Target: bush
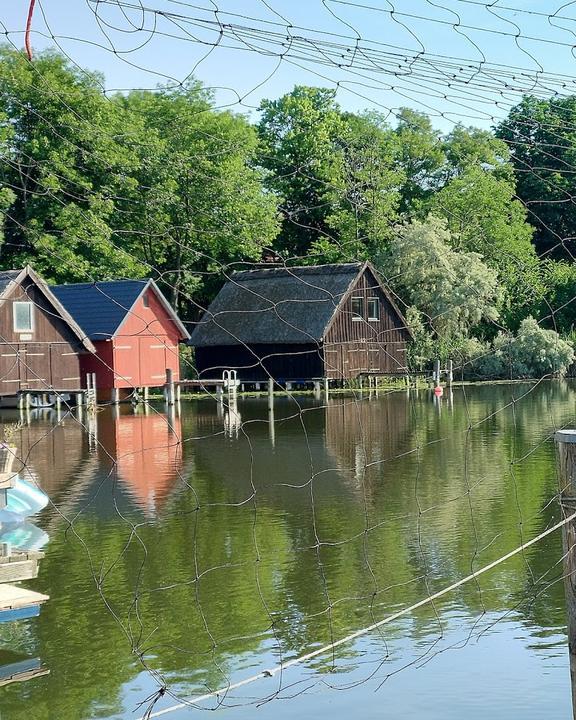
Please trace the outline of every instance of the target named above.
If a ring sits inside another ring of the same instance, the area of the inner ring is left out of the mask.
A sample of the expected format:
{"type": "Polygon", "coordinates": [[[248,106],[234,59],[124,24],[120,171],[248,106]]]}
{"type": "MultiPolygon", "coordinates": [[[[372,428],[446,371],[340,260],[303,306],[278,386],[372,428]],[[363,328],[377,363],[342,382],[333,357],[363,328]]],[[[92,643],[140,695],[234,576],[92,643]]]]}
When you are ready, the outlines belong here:
{"type": "Polygon", "coordinates": [[[548,375],[563,376],[575,358],[573,342],[563,339],[554,331],[541,328],[531,316],[523,320],[515,337],[508,333],[499,333],[494,340],[491,351],[471,362],[470,371],[472,375],[488,379],[505,378],[519,379],[524,378],[540,378],[548,375]]]}

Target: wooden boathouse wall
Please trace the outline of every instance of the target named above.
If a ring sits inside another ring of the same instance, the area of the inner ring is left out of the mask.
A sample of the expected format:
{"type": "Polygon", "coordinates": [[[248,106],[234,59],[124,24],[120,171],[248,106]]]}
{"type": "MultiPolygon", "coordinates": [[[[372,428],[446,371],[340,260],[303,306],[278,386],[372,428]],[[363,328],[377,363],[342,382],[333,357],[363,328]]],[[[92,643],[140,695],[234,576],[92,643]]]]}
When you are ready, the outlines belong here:
{"type": "Polygon", "coordinates": [[[84,349],[77,337],[66,322],[28,275],[22,282],[0,299],[0,395],[13,395],[21,390],[45,391],[52,387],[59,390],[75,390],[81,386],[80,355],[84,349]],[[26,333],[14,332],[13,305],[15,301],[34,302],[33,331],[26,333]]]}
{"type": "Polygon", "coordinates": [[[201,379],[222,377],[223,370],[235,369],[241,381],[266,381],[270,376],[279,382],[316,379],[351,380],[363,374],[401,375],[407,372],[406,348],[411,336],[403,316],[369,264],[353,264],[277,269],[264,268],[235,274],[224,287],[192,334],[191,344],[195,346],[195,365],[201,379]],[[369,316],[370,300],[378,300],[377,318],[369,316]],[[291,335],[295,340],[286,343],[285,335],[291,335]],[[362,314],[358,315],[358,300],[361,300],[362,314]]]}
{"type": "Polygon", "coordinates": [[[407,372],[406,347],[410,338],[405,321],[386,295],[369,267],[358,276],[347,297],[336,313],[326,333],[323,346],[325,377],[332,379],[353,379],[362,374],[401,374],[407,372]],[[368,301],[376,297],[379,302],[379,320],[368,320],[368,301]],[[362,298],[363,314],[362,319],[355,319],[352,310],[352,298],[362,298]]]}
{"type": "Polygon", "coordinates": [[[198,347],[196,351],[195,362],[201,378],[220,378],[225,369],[235,369],[240,379],[247,381],[266,381],[270,376],[278,381],[319,378],[325,373],[321,345],[309,343],[304,345],[260,344],[246,346],[238,345],[198,347]]]}

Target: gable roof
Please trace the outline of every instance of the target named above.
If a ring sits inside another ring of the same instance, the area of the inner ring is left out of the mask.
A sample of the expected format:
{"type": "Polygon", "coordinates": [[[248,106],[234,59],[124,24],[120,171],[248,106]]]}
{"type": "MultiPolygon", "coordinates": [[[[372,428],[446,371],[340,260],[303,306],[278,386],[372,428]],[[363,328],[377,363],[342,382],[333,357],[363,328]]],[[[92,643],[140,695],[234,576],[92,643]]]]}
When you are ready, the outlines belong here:
{"type": "MultiPolygon", "coordinates": [[[[340,304],[344,300],[357,277],[368,268],[375,273],[367,263],[348,263],[316,266],[259,269],[233,273],[209,307],[192,333],[190,344],[198,347],[245,344],[297,344],[316,343],[322,340],[330,322],[340,304]]],[[[402,320],[402,315],[393,303],[386,290],[381,288],[402,320]]]]}
{"type": "Polygon", "coordinates": [[[52,291],[81,327],[90,340],[104,340],[114,337],[140,296],[147,288],[151,287],[166,311],[177,326],[184,338],[188,338],[189,334],[168,302],[155,283],[151,280],[120,280],[52,286],[52,291]]]}
{"type": "Polygon", "coordinates": [[[95,348],[87,335],[52,291],[47,284],[30,266],[27,266],[20,270],[16,270],[0,271],[0,299],[9,294],[15,284],[21,284],[28,276],[60,316],[67,324],[72,332],[81,342],[85,349],[95,353],[95,348]]]}

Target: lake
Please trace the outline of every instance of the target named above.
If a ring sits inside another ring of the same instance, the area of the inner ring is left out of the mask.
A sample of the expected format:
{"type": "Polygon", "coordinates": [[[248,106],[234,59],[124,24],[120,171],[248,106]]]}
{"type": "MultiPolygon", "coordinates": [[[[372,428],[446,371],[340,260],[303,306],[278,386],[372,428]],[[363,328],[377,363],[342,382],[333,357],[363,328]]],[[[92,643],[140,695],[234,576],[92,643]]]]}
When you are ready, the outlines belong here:
{"type": "MultiPolygon", "coordinates": [[[[234,408],[220,407],[212,398],[186,401],[169,417],[163,405],[101,409],[94,419],[68,414],[58,423],[52,411],[39,411],[13,433],[23,464],[22,477],[31,477],[49,494],[52,504],[23,529],[23,544],[46,541],[38,578],[24,585],[51,596],[38,617],[0,625],[0,655],[35,658],[50,671],[45,676],[0,688],[0,720],[126,720],[143,716],[161,684],[169,689],[153,708],[154,713],[317,649],[413,604],[502,556],[560,519],[553,432],[576,422],[576,384],[566,381],[456,387],[437,400],[429,390],[393,391],[315,399],[311,396],[277,397],[271,424],[265,398],[240,398],[234,408]]],[[[230,692],[162,715],[171,720],[187,720],[215,707],[217,719],[359,718],[503,720],[572,717],[562,562],[562,536],[558,531],[473,581],[436,601],[320,656],[230,692]]],[[[0,423],[14,423],[19,417],[6,413],[0,423]]]]}

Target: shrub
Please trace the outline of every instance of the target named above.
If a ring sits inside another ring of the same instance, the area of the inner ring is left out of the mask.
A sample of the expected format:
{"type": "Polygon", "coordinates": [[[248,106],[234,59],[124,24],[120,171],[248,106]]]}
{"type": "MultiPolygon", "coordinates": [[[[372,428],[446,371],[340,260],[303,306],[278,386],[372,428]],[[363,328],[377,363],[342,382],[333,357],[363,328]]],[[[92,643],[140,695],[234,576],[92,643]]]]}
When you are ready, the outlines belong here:
{"type": "Polygon", "coordinates": [[[541,328],[531,316],[523,320],[515,337],[508,333],[499,333],[494,340],[491,352],[477,358],[471,365],[471,374],[485,378],[538,378],[548,375],[563,376],[574,360],[574,347],[572,342],[561,338],[555,331],[541,328]]]}

